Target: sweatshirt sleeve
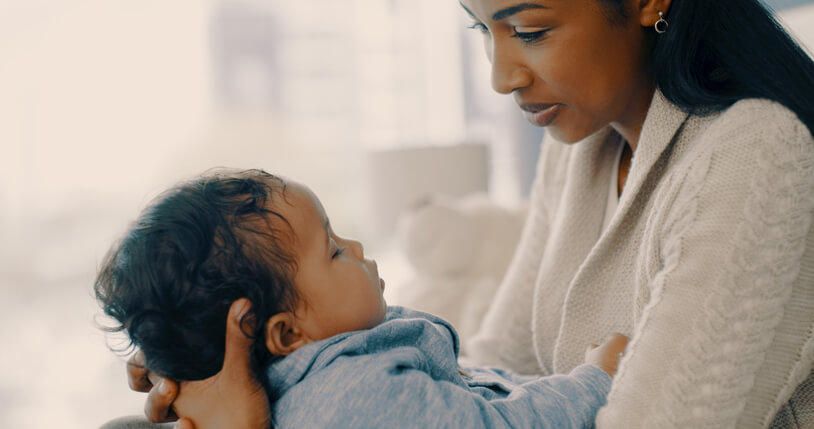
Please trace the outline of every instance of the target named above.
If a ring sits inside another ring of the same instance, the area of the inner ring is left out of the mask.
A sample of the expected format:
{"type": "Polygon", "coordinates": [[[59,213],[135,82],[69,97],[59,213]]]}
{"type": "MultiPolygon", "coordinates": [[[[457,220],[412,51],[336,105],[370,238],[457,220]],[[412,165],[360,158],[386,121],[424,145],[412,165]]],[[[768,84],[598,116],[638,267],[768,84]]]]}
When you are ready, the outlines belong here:
{"type": "Polygon", "coordinates": [[[597,428],[768,427],[774,413],[790,395],[789,386],[809,373],[812,356],[802,352],[811,343],[814,296],[812,292],[812,216],[814,212],[814,148],[810,135],[799,121],[789,120],[790,112],[754,111],[745,103],[728,116],[742,119],[724,129],[716,128],[705,142],[710,148],[693,160],[690,169],[656,200],[670,209],[661,210],[661,219],[648,220],[661,263],[647,282],[652,295],[636,328],[605,408],[598,415],[597,428]]]}
{"type": "MultiPolygon", "coordinates": [[[[339,384],[334,380],[312,378],[311,387],[303,390],[301,395],[286,395],[292,401],[307,401],[314,404],[313,412],[284,414],[275,424],[280,427],[293,427],[414,428],[418,427],[435,428],[592,428],[597,410],[603,405],[612,379],[599,368],[584,364],[569,374],[545,377],[520,385],[502,383],[498,389],[509,388],[510,392],[486,394],[457,383],[433,379],[430,374],[419,368],[411,367],[396,371],[384,369],[369,371],[359,377],[348,377],[339,384]],[[313,390],[316,385],[324,386],[313,390]]],[[[355,372],[341,371],[342,375],[355,372]]]]}

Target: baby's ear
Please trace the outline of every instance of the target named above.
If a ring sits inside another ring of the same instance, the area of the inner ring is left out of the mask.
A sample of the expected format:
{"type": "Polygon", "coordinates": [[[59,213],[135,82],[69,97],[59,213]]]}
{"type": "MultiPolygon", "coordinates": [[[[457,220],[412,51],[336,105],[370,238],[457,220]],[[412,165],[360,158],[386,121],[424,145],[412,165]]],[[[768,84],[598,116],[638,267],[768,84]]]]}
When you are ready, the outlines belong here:
{"type": "Polygon", "coordinates": [[[311,342],[309,338],[305,336],[297,325],[297,320],[291,312],[282,312],[274,315],[267,321],[265,331],[265,338],[267,348],[271,354],[279,356],[286,356],[303,346],[311,342]]]}

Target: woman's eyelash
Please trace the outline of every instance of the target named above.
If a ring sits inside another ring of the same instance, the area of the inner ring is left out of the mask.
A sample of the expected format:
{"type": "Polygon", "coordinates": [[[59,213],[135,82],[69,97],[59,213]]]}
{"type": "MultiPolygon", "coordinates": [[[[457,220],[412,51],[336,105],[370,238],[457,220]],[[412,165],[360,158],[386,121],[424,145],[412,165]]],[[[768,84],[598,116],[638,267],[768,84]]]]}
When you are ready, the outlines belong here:
{"type": "Polygon", "coordinates": [[[488,29],[484,24],[480,23],[475,23],[467,27],[470,29],[473,29],[485,34],[486,33],[488,33],[488,29]]]}
{"type": "Polygon", "coordinates": [[[547,29],[540,30],[531,32],[519,32],[515,30],[515,33],[511,37],[517,38],[526,43],[531,43],[539,41],[543,39],[546,35],[549,30],[547,29]]]}
{"type": "MultiPolygon", "coordinates": [[[[518,38],[523,42],[529,44],[542,40],[546,35],[549,29],[541,29],[535,31],[527,32],[523,32],[515,30],[511,37],[518,38]]],[[[471,24],[468,28],[476,30],[484,34],[488,34],[490,30],[482,23],[478,22],[471,24]]]]}
{"type": "Polygon", "coordinates": [[[332,259],[334,259],[341,255],[344,251],[346,249],[343,247],[341,248],[337,248],[332,255],[332,259]]]}

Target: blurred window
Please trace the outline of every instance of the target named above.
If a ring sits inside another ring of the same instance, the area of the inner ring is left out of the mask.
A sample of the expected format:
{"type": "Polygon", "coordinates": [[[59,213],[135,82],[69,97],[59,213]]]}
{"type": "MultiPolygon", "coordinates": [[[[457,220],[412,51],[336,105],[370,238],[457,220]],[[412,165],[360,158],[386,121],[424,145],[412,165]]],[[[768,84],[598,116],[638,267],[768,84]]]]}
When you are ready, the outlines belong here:
{"type": "Polygon", "coordinates": [[[266,108],[283,117],[295,136],[308,144],[361,145],[367,148],[382,148],[412,144],[447,144],[460,142],[465,135],[461,71],[460,29],[456,24],[460,6],[454,1],[422,0],[245,0],[219,2],[213,10],[211,35],[212,39],[216,101],[227,109],[266,108]]]}

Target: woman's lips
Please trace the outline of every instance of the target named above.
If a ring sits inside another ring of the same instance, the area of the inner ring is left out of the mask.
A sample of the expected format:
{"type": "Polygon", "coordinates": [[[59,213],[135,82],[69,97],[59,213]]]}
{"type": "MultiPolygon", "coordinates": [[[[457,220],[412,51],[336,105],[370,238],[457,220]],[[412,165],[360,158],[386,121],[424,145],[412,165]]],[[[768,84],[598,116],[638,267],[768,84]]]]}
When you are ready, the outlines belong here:
{"type": "Polygon", "coordinates": [[[538,126],[543,127],[550,125],[554,120],[560,109],[561,104],[525,104],[520,106],[523,111],[528,121],[538,126]]]}

